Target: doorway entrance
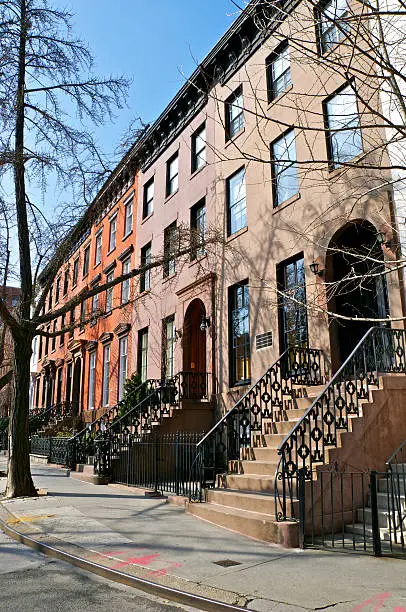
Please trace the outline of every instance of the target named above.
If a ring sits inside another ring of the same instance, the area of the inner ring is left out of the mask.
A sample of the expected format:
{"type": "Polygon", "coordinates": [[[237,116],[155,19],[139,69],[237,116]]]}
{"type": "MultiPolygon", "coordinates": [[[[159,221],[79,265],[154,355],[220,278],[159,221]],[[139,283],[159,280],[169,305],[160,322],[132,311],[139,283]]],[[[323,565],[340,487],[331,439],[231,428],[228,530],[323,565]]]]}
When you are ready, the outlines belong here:
{"type": "Polygon", "coordinates": [[[371,223],[364,220],[350,223],[337,232],[330,242],[326,260],[326,287],[329,311],[348,318],[330,317],[330,338],[333,370],[337,370],[352,351],[370,327],[374,325],[373,321],[360,321],[356,319],[370,318],[386,318],[389,314],[389,306],[386,279],[382,273],[385,269],[382,249],[377,239],[377,231],[371,223]]]}
{"type": "Polygon", "coordinates": [[[203,302],[197,298],[190,303],[185,314],[183,333],[183,362],[184,382],[187,387],[185,390],[190,399],[200,399],[206,395],[206,312],[203,302]]]}

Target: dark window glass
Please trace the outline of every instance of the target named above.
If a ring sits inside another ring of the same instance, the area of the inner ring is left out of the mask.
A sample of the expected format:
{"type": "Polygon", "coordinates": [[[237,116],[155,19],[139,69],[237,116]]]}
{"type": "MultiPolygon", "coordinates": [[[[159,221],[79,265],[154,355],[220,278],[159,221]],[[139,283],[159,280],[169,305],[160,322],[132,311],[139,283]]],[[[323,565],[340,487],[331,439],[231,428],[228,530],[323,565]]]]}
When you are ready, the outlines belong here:
{"type": "Polygon", "coordinates": [[[206,163],[206,127],[204,123],[192,136],[192,173],[198,170],[203,167],[206,163]]]}
{"type": "Polygon", "coordinates": [[[138,332],[138,345],[137,368],[138,372],[141,378],[141,382],[145,382],[147,379],[148,349],[148,328],[144,328],[138,332]]]}
{"type": "Polygon", "coordinates": [[[154,206],[154,177],[146,183],[144,187],[143,208],[143,219],[147,217],[152,214],[154,206]]]}
{"type": "Polygon", "coordinates": [[[296,158],[296,152],[294,130],[290,130],[271,145],[272,165],[272,177],[274,208],[298,193],[299,189],[298,176],[296,158]]]}
{"type": "Polygon", "coordinates": [[[233,138],[244,126],[244,120],[243,97],[242,87],[240,87],[225,101],[225,110],[226,140],[233,138]]]}
{"type": "Polygon", "coordinates": [[[349,29],[349,23],[345,21],[349,14],[348,6],[346,0],[331,0],[320,5],[316,12],[319,49],[322,54],[330,50],[340,42],[345,36],[349,29]]]}
{"type": "Polygon", "coordinates": [[[176,269],[176,260],[174,256],[173,256],[176,251],[177,233],[177,229],[176,222],[175,222],[165,229],[164,236],[164,277],[167,277],[175,273],[176,269]]]}
{"type": "Polygon", "coordinates": [[[280,330],[281,352],[292,346],[306,346],[308,341],[308,334],[306,300],[305,269],[303,255],[283,263],[278,266],[278,284],[280,292],[279,316],[280,330]]]}
{"type": "Polygon", "coordinates": [[[78,281],[79,267],[79,259],[77,259],[74,261],[73,268],[73,286],[76,286],[78,281]]]}
{"type": "Polygon", "coordinates": [[[248,281],[230,287],[229,292],[229,335],[230,357],[230,386],[249,383],[251,375],[250,368],[250,335],[249,312],[249,292],[248,281]]]}
{"type": "Polygon", "coordinates": [[[166,191],[166,195],[167,197],[174,193],[178,190],[178,183],[179,163],[178,152],[167,162],[167,168],[166,191]]]}
{"type": "Polygon", "coordinates": [[[206,231],[206,212],[205,199],[203,199],[191,208],[191,260],[195,260],[205,254],[205,247],[204,247],[206,231]]]}
{"type": "MultiPolygon", "coordinates": [[[[150,268],[141,274],[140,281],[140,292],[142,292],[150,289],[151,272],[150,268]]],[[[141,250],[141,266],[148,266],[151,262],[151,243],[146,244],[141,250]]]]}
{"type": "Polygon", "coordinates": [[[90,246],[89,246],[84,250],[83,269],[83,277],[87,276],[88,272],[89,272],[90,254],[90,246]]]}

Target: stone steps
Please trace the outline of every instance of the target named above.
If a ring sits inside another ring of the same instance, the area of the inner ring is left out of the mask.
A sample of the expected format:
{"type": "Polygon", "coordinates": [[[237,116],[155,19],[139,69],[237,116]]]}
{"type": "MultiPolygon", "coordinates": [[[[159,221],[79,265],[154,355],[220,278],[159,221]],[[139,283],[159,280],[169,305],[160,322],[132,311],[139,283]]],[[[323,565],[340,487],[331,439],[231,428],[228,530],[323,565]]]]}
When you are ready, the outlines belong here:
{"type": "Polygon", "coordinates": [[[274,512],[274,497],[272,493],[255,493],[251,491],[224,489],[212,489],[208,491],[207,497],[207,501],[220,505],[230,507],[272,515],[274,512]]]}

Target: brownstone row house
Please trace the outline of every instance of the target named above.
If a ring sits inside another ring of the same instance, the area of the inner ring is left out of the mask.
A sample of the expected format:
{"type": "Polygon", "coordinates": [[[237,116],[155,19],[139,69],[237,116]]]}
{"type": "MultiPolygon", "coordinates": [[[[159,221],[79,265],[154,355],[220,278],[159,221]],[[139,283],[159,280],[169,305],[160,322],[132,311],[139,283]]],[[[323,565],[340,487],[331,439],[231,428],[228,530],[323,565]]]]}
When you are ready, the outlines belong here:
{"type": "MultiPolygon", "coordinates": [[[[0,391],[0,417],[4,417],[8,416],[10,410],[11,404],[13,384],[13,376],[12,374],[14,366],[13,362],[14,356],[13,345],[11,335],[8,329],[1,322],[0,329],[0,378],[7,376],[11,373],[11,378],[0,391]]],[[[1,289],[3,298],[11,311],[15,310],[18,306],[20,294],[20,290],[18,287],[6,286],[1,289]]]]}
{"type": "MultiPolygon", "coordinates": [[[[378,129],[371,138],[371,115],[358,103],[352,88],[336,74],[325,74],[299,60],[299,54],[289,43],[289,16],[263,31],[260,25],[261,3],[252,1],[124,160],[95,201],[90,230],[74,247],[64,267],[55,274],[54,290],[47,305],[50,309],[83,287],[106,281],[112,274],[154,261],[165,250],[165,264],[147,271],[84,308],[106,313],[64,339],[40,343],[35,406],[71,400],[86,421],[121,399],[124,378],[137,371],[143,379],[180,379],[191,391],[186,399],[193,400],[176,427],[208,430],[290,346],[318,348],[326,358],[326,378],[339,368],[372,324],[361,319],[394,319],[393,327],[401,327],[402,301],[397,270],[376,274],[395,257],[395,247],[388,242],[397,225],[389,187],[385,186],[385,171],[342,167],[349,160],[374,159],[373,143],[383,137],[378,129]],[[191,227],[192,242],[189,257],[178,260],[170,255],[176,251],[177,229],[191,227]],[[346,281],[347,289],[329,295],[328,288],[346,281]],[[217,239],[207,244],[204,237],[216,234],[217,239]],[[338,322],[331,318],[334,312],[342,317],[338,322]],[[344,107],[348,123],[342,124],[344,107]],[[364,282],[350,282],[353,275],[364,282]],[[110,303],[118,307],[110,314],[110,303]]],[[[338,43],[341,35],[327,30],[322,21],[311,44],[322,53],[338,43]]],[[[256,489],[251,481],[235,488],[256,489]]],[[[82,315],[75,311],[72,320],[82,315]]]]}

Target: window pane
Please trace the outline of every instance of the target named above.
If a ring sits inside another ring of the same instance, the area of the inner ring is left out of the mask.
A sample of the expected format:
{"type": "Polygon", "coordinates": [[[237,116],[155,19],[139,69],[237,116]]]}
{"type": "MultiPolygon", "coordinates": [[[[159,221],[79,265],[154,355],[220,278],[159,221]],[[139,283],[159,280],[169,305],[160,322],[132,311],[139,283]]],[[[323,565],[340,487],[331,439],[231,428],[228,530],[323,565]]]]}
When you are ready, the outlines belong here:
{"type": "Polygon", "coordinates": [[[274,186],[275,207],[298,193],[299,189],[297,169],[296,158],[296,153],[294,131],[290,130],[272,145],[273,161],[272,163],[274,186]]]}
{"type": "Polygon", "coordinates": [[[110,371],[110,346],[104,346],[103,357],[103,406],[109,406],[109,393],[110,371]]]}
{"type": "Polygon", "coordinates": [[[349,85],[338,94],[328,101],[326,106],[329,130],[330,154],[333,165],[335,166],[349,161],[362,152],[362,142],[355,94],[349,85]]]}
{"type": "Polygon", "coordinates": [[[229,213],[228,225],[229,235],[234,233],[246,226],[246,196],[245,173],[245,169],[241,169],[239,172],[228,180],[227,189],[229,213]]]}
{"type": "Polygon", "coordinates": [[[231,359],[230,368],[230,385],[248,382],[251,376],[250,369],[250,342],[249,319],[249,292],[248,283],[230,288],[230,342],[231,348],[230,355],[231,359]]]}
{"type": "Polygon", "coordinates": [[[123,397],[124,393],[124,384],[127,377],[127,362],[128,342],[128,338],[126,337],[120,339],[119,348],[119,381],[118,398],[119,402],[123,397]]]}

